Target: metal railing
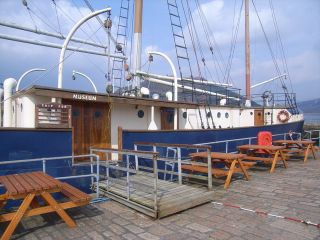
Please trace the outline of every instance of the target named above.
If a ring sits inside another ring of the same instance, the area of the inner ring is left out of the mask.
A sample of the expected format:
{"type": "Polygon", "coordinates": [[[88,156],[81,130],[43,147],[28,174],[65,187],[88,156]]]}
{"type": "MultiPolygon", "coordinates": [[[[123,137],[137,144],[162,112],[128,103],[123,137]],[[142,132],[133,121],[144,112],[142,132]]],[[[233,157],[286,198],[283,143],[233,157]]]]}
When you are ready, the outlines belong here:
{"type": "MultiPolygon", "coordinates": [[[[246,144],[251,144],[256,143],[257,139],[257,136],[253,136],[255,137],[240,138],[234,139],[228,139],[219,141],[207,142],[196,144],[194,145],[202,145],[200,146],[206,145],[210,145],[214,150],[214,145],[219,144],[224,144],[225,146],[225,147],[224,151],[227,153],[235,153],[235,151],[228,151],[230,150],[229,148],[232,142],[235,146],[236,144],[236,142],[241,142],[241,145],[246,144]]],[[[274,138],[278,138],[277,139],[283,138],[284,140],[289,138],[290,139],[292,138],[297,139],[301,139],[301,133],[297,132],[293,132],[289,133],[286,132],[286,133],[275,134],[271,136],[274,138]]]]}
{"type": "Polygon", "coordinates": [[[311,141],[316,141],[316,142],[319,148],[320,146],[320,130],[305,130],[305,132],[304,130],[305,134],[303,138],[304,139],[313,140],[311,141]]]}
{"type": "MultiPolygon", "coordinates": [[[[187,144],[172,144],[166,143],[134,142],[134,149],[138,150],[139,147],[150,148],[154,151],[158,153],[158,161],[162,161],[166,166],[166,164],[177,165],[177,171],[174,170],[174,166],[171,171],[167,171],[165,167],[162,169],[158,169],[158,173],[163,173],[166,177],[166,174],[170,174],[174,175],[178,177],[178,182],[181,186],[183,183],[183,177],[188,177],[194,179],[203,180],[207,182],[207,186],[210,191],[212,188],[212,173],[211,152],[211,148],[208,146],[195,145],[187,144]],[[182,173],[182,164],[205,167],[208,169],[206,176],[190,173],[182,173]],[[198,152],[199,150],[206,151],[208,155],[208,162],[201,162],[191,161],[191,157],[189,155],[190,151],[194,151],[198,152]],[[175,158],[170,158],[167,153],[169,149],[176,149],[177,154],[175,158]]],[[[136,169],[144,171],[149,170],[151,169],[145,166],[139,166],[139,159],[135,158],[136,169]]],[[[164,176],[164,181],[166,179],[164,176]]]]}
{"type": "MultiPolygon", "coordinates": [[[[138,202],[132,200],[132,193],[138,194],[137,190],[141,191],[145,198],[151,192],[153,201],[152,211],[156,214],[158,210],[158,165],[157,167],[158,156],[158,152],[145,151],[123,150],[108,148],[90,148],[90,153],[106,154],[106,159],[100,163],[100,167],[105,169],[105,176],[100,175],[100,184],[101,188],[105,184],[106,188],[104,189],[110,197],[122,200],[134,207],[136,206],[149,212],[151,209],[138,202]],[[135,166],[131,167],[131,161],[136,158],[142,158],[148,161],[152,162],[152,167],[150,172],[143,172],[136,169],[135,166]],[[133,178],[139,176],[145,176],[153,178],[153,186],[150,192],[150,187],[142,182],[136,182],[133,178]]],[[[96,186],[98,189],[99,185],[96,186]]]]}
{"type": "MultiPolygon", "coordinates": [[[[71,166],[86,166],[90,165],[90,174],[86,174],[74,175],[59,177],[55,177],[55,179],[62,180],[72,179],[79,178],[87,178],[91,177],[91,178],[92,183],[94,178],[95,178],[97,182],[99,182],[99,178],[100,174],[99,175],[100,161],[99,156],[94,154],[86,154],[88,155],[69,156],[53,157],[49,157],[30,159],[19,160],[5,161],[0,161],[0,165],[5,165],[20,164],[25,163],[42,162],[42,171],[46,173],[47,171],[47,163],[51,161],[64,160],[70,159],[71,161],[71,166]],[[85,162],[77,163],[76,164],[74,160],[80,158],[90,158],[90,162],[85,162]],[[96,172],[94,172],[94,165],[96,165],[96,172]]],[[[99,190],[97,187],[97,198],[99,198],[99,190]]]]}

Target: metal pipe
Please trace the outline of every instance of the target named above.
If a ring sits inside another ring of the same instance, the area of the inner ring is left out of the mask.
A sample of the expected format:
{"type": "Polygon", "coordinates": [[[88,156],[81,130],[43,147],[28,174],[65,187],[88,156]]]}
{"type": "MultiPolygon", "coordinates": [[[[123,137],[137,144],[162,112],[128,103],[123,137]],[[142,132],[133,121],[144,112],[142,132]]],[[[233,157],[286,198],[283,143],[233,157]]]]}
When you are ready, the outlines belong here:
{"type": "MultiPolygon", "coordinates": [[[[7,27],[21,30],[25,31],[48,36],[57,38],[62,40],[66,38],[65,36],[61,34],[61,35],[53,33],[38,29],[33,29],[28,27],[22,26],[17,25],[13,23],[9,23],[1,21],[0,20],[0,25],[3,26],[7,27]]],[[[89,45],[100,48],[106,49],[108,47],[96,43],[87,41],[77,38],[72,38],[70,41],[84,44],[89,45]]]]}
{"type": "Polygon", "coordinates": [[[73,77],[75,81],[75,74],[77,74],[84,77],[85,78],[90,82],[93,87],[95,92],[97,93],[98,92],[96,86],[90,77],[87,76],[87,75],[77,71],[73,70],[73,77]]]}
{"type": "MultiPolygon", "coordinates": [[[[48,42],[23,38],[12,36],[8,35],[0,34],[0,39],[2,39],[14,41],[31,44],[41,46],[49,47],[58,49],[62,49],[64,47],[60,45],[48,42]]],[[[66,49],[72,51],[86,53],[96,55],[105,56],[122,59],[127,59],[127,57],[123,56],[116,55],[112,54],[108,55],[107,53],[103,52],[94,51],[90,50],[86,50],[81,48],[78,48],[70,46],[66,49]]]]}
{"type": "Polygon", "coordinates": [[[32,72],[39,71],[46,71],[46,69],[38,68],[33,68],[35,69],[31,69],[22,74],[20,78],[18,80],[16,87],[16,93],[19,89],[19,87],[22,80],[25,76],[32,72]]]}
{"type": "MultiPolygon", "coordinates": [[[[200,93],[204,93],[209,95],[222,97],[226,97],[230,99],[233,99],[237,101],[241,101],[240,100],[239,98],[227,96],[223,94],[221,94],[214,92],[204,90],[196,88],[192,89],[192,87],[188,86],[180,85],[182,84],[177,84],[178,89],[179,88],[183,88],[183,89],[192,91],[193,90],[200,93]]],[[[149,81],[165,85],[171,86],[173,85],[169,82],[152,78],[148,78],[149,81]]]]}
{"type": "Polygon", "coordinates": [[[250,87],[251,89],[256,87],[270,82],[281,78],[284,77],[288,76],[286,75],[288,74],[282,74],[282,75],[275,77],[265,81],[261,82],[257,84],[253,85],[250,87]]]}
{"type": "MultiPolygon", "coordinates": [[[[206,81],[198,79],[191,80],[193,79],[190,78],[182,78],[183,81],[188,81],[196,83],[202,83],[208,85],[220,86],[227,87],[232,87],[233,85],[231,84],[221,83],[206,81]]],[[[174,79],[174,77],[162,75],[154,74],[149,73],[141,71],[136,71],[137,76],[138,75],[155,78],[155,79],[164,80],[173,81],[174,79]]],[[[177,78],[177,80],[181,81],[181,78],[177,78]]]]}
{"type": "Polygon", "coordinates": [[[63,73],[64,59],[66,50],[71,38],[72,38],[77,29],[85,22],[93,17],[105,12],[110,12],[111,10],[111,8],[106,8],[92,13],[86,16],[76,23],[69,33],[68,34],[64,42],[60,55],[59,63],[58,76],[58,88],[62,88],[63,73]]]}

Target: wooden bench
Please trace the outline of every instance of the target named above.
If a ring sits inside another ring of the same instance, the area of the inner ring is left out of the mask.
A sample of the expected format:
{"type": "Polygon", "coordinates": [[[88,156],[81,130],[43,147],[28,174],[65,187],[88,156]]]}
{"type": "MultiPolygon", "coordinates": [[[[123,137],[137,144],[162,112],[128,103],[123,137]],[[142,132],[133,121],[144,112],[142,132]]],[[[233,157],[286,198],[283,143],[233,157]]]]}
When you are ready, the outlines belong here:
{"type": "Polygon", "coordinates": [[[56,212],[66,223],[70,227],[76,227],[76,223],[72,219],[65,211],[65,209],[81,206],[88,204],[91,198],[89,195],[66,183],[61,182],[42,172],[33,172],[29,173],[14,174],[5,176],[0,176],[0,182],[5,187],[6,191],[5,193],[0,195],[0,210],[5,206],[8,200],[16,200],[21,199],[22,203],[15,212],[0,214],[0,222],[10,222],[6,229],[0,238],[0,240],[8,240],[11,236],[19,223],[23,217],[28,217],[52,212],[56,212]],[[69,199],[65,202],[59,202],[50,195],[53,193],[60,193],[69,199]],[[44,200],[42,206],[38,199],[41,198],[44,200]]]}
{"type": "Polygon", "coordinates": [[[88,204],[92,198],[91,196],[70,185],[66,183],[63,183],[62,186],[61,193],[70,199],[71,201],[79,206],[88,204]]]}
{"type": "Polygon", "coordinates": [[[241,154],[226,153],[216,152],[198,152],[196,153],[191,153],[190,155],[193,161],[190,165],[183,164],[181,167],[182,170],[186,170],[198,173],[204,173],[208,174],[208,166],[201,166],[198,161],[204,162],[208,162],[208,157],[210,157],[212,166],[211,169],[211,174],[216,177],[227,176],[224,187],[225,189],[229,187],[230,183],[233,173],[242,173],[247,180],[249,180],[249,176],[246,170],[254,164],[243,164],[242,160],[245,155],[241,154]],[[215,165],[221,163],[225,165],[225,168],[214,167],[215,165]]]}

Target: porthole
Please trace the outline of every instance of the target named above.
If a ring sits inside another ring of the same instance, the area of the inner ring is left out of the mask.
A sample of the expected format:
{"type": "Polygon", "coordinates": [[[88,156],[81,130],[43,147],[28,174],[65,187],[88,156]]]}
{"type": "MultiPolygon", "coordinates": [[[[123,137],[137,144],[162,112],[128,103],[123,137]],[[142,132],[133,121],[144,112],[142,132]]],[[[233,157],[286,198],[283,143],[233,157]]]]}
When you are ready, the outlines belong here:
{"type": "Polygon", "coordinates": [[[79,110],[75,109],[73,110],[72,111],[72,117],[78,117],[80,114],[79,110]]]}
{"type": "Polygon", "coordinates": [[[139,110],[137,114],[139,118],[143,118],[144,116],[144,111],[143,110],[139,110]]]}
{"type": "Polygon", "coordinates": [[[229,118],[229,113],[227,111],[225,114],[225,118],[229,118]]]}
{"type": "Polygon", "coordinates": [[[219,118],[221,117],[221,113],[219,111],[217,114],[218,119],[219,118]]]}
{"type": "Polygon", "coordinates": [[[270,115],[272,113],[269,112],[266,114],[270,115]]]}
{"type": "Polygon", "coordinates": [[[182,116],[185,120],[187,117],[187,112],[183,112],[182,115],[182,116]]]}
{"type": "Polygon", "coordinates": [[[250,112],[250,115],[253,115],[253,112],[250,112]]]}
{"type": "Polygon", "coordinates": [[[220,124],[219,127],[220,128],[222,128],[220,124]]]}
{"type": "Polygon", "coordinates": [[[211,118],[212,114],[213,113],[209,112],[207,114],[207,118],[211,118]]]}
{"type": "Polygon", "coordinates": [[[95,115],[95,118],[100,118],[102,114],[101,113],[100,111],[96,111],[94,115],[95,115]]]}

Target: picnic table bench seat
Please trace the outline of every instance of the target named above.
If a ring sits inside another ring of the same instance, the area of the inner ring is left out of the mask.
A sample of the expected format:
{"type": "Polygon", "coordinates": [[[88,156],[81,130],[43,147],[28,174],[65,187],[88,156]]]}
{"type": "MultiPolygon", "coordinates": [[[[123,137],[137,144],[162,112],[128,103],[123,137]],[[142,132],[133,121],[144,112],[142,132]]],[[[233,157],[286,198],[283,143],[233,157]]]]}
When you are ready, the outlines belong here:
{"type": "Polygon", "coordinates": [[[85,205],[88,204],[91,199],[89,195],[66,183],[64,183],[42,172],[31,172],[27,173],[13,174],[4,176],[0,176],[0,182],[6,190],[5,194],[0,194],[0,210],[4,207],[9,200],[14,200],[21,199],[22,203],[17,210],[13,212],[0,214],[0,222],[10,222],[3,234],[0,235],[0,240],[8,240],[11,236],[19,223],[23,217],[29,217],[52,212],[56,212],[66,223],[70,227],[74,227],[77,225],[73,220],[65,211],[67,209],[85,205]],[[58,201],[50,195],[53,193],[59,193],[65,196],[68,199],[64,202],[58,201]],[[42,198],[42,202],[37,198],[42,198]]]}
{"type": "Polygon", "coordinates": [[[67,183],[63,183],[62,186],[61,193],[67,197],[72,201],[80,206],[80,204],[86,204],[91,200],[91,196],[83,192],[67,183]]]}

